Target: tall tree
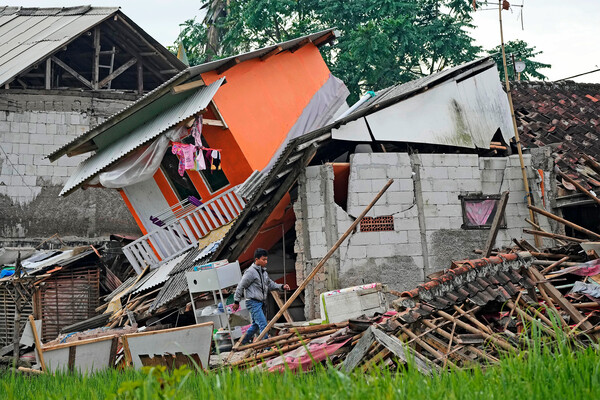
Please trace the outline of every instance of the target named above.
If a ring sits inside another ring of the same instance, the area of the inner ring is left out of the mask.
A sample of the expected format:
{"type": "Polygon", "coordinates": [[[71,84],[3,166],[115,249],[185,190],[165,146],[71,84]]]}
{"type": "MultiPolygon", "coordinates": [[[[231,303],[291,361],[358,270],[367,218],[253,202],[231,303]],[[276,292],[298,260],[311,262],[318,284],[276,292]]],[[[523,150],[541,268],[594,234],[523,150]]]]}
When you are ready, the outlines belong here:
{"type": "MultiPolygon", "coordinates": [[[[525,71],[521,73],[520,80],[530,80],[532,79],[545,80],[549,79],[538,70],[551,68],[551,65],[532,60],[535,57],[543,53],[542,51],[536,51],[536,47],[528,45],[524,40],[515,40],[505,43],[505,51],[507,59],[507,66],[508,76],[510,80],[516,80],[511,55],[514,55],[514,61],[523,61],[525,64],[525,71]]],[[[501,80],[504,81],[504,74],[501,45],[500,45],[486,52],[496,61],[499,70],[501,80]]]]}
{"type": "Polygon", "coordinates": [[[206,0],[204,4],[208,11],[203,21],[186,20],[180,38],[192,63],[204,62],[213,57],[224,57],[283,41],[328,27],[336,27],[342,32],[335,47],[322,47],[323,55],[333,73],[345,81],[351,92],[350,102],[357,100],[361,93],[367,90],[379,89],[401,82],[405,82],[475,58],[482,49],[473,44],[473,40],[465,30],[471,26],[471,3],[463,0],[352,0],[206,0]]]}

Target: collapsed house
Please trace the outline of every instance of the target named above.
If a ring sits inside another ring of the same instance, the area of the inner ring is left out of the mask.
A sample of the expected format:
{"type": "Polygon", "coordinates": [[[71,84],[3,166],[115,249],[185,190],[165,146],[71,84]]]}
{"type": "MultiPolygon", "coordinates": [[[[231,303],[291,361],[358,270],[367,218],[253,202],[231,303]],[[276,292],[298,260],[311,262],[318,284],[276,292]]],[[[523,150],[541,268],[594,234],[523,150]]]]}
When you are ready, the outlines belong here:
{"type": "Polygon", "coordinates": [[[90,241],[99,236],[108,237],[110,233],[139,234],[137,227],[116,193],[92,189],[67,198],[57,198],[60,188],[86,157],[83,153],[52,163],[45,157],[183,70],[186,66],[118,9],[86,6],[65,8],[30,8],[1,6],[0,11],[0,187],[0,234],[3,244],[9,246],[19,243],[32,243],[59,232],[74,243],[90,241]]]}
{"type": "MultiPolygon", "coordinates": [[[[271,248],[274,279],[298,287],[389,179],[395,181],[317,273],[285,318],[288,324],[305,319],[321,321],[339,317],[321,296],[324,292],[357,285],[349,297],[372,295],[373,303],[357,310],[384,311],[380,285],[362,285],[378,281],[402,299],[395,301],[396,312],[387,313],[369,333],[346,329],[345,322],[300,328],[244,349],[262,351],[233,361],[233,365],[247,365],[271,358],[270,368],[281,368],[280,350],[264,350],[274,343],[285,351],[302,351],[303,339],[322,339],[314,342],[323,357],[336,353],[370,365],[385,358],[406,356],[394,340],[410,338],[417,352],[424,347],[428,354],[420,358],[429,371],[447,363],[448,352],[462,360],[495,360],[499,353],[483,351],[489,340],[504,348],[518,348],[519,324],[480,326],[490,310],[498,320],[506,317],[500,309],[509,302],[548,326],[548,315],[528,309],[537,304],[556,305],[572,332],[590,333],[597,322],[592,311],[582,318],[552,288],[541,283],[529,264],[556,267],[567,258],[578,264],[589,260],[580,248],[548,249],[560,240],[579,243],[599,235],[583,231],[586,239],[563,235],[554,215],[532,218],[526,204],[527,194],[542,211],[556,207],[555,167],[546,148],[520,158],[513,154],[513,129],[508,103],[493,60],[486,57],[415,81],[370,93],[349,109],[343,105],[348,92],[342,83],[330,74],[317,48],[336,39],[332,29],[184,70],[128,106],[50,154],[51,161],[94,151],[70,176],[60,194],[69,197],[79,189],[100,187],[118,192],[144,235],[121,248],[132,271],[115,280],[89,315],[67,329],[81,330],[106,326],[114,337],[133,334],[138,326],[184,326],[198,322],[198,311],[227,305],[228,285],[202,285],[189,276],[210,276],[205,270],[236,262],[247,267],[255,247],[271,248]],[[535,247],[526,240],[516,241],[519,251],[528,251],[526,262],[513,253],[471,262],[472,250],[488,253],[522,236],[531,227],[535,228],[535,247]],[[447,323],[453,321],[465,331],[447,332],[447,323]],[[523,171],[528,175],[531,187],[523,189],[523,171]],[[552,301],[533,292],[553,292],[552,301]],[[375,330],[388,323],[386,336],[375,330]],[[366,356],[351,346],[371,350],[366,356]],[[507,337],[491,340],[498,331],[507,337]],[[449,260],[468,260],[454,262],[446,275],[449,260]],[[302,340],[290,337],[302,332],[302,340]]],[[[517,108],[523,133],[529,128],[533,144],[541,136],[529,124],[534,116],[525,103],[517,108]]],[[[128,354],[124,354],[129,363],[175,362],[162,354],[128,354]]],[[[594,185],[594,161],[587,160],[586,179],[594,185]]],[[[115,349],[108,342],[103,344],[110,365],[115,349]]],[[[284,304],[274,295],[268,315],[284,304]]],[[[68,352],[62,343],[44,350],[68,352]]],[[[508,316],[508,321],[523,315],[518,309],[508,316]]],[[[576,297],[586,310],[595,308],[576,297]]],[[[206,365],[206,348],[199,359],[206,365]]],[[[311,356],[296,354],[305,363],[311,356]]],[[[588,190],[586,201],[595,201],[588,190]]],[[[201,322],[196,329],[208,330],[201,322]]]]}

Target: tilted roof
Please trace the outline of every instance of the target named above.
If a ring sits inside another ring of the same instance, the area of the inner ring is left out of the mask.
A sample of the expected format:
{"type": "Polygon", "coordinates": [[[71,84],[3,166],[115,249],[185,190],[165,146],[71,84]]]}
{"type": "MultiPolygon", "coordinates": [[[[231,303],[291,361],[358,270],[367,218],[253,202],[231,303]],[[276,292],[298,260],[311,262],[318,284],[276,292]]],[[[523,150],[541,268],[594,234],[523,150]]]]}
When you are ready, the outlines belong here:
{"type": "Polygon", "coordinates": [[[593,163],[585,159],[583,155],[592,156],[596,161],[600,160],[600,84],[591,84],[564,81],[560,82],[512,82],[512,95],[521,141],[524,147],[533,148],[555,144],[553,151],[556,164],[562,171],[578,181],[588,188],[600,188],[600,172],[593,163]]]}
{"type": "Polygon", "coordinates": [[[0,85],[7,83],[29,68],[55,53],[92,28],[106,20],[115,17],[121,18],[130,28],[134,29],[141,38],[152,46],[153,50],[157,51],[179,70],[186,66],[167,50],[119,11],[119,7],[93,7],[88,5],[75,7],[49,8],[0,7],[0,85]]]}

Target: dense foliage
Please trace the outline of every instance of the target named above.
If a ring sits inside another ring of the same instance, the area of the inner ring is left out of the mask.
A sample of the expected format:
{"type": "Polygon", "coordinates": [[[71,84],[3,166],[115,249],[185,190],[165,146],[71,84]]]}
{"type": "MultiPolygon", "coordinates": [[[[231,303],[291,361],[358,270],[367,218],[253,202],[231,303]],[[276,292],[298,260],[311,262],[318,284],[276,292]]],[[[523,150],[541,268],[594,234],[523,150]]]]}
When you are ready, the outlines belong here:
{"type": "MultiPolygon", "coordinates": [[[[205,17],[201,20],[191,19],[182,23],[182,31],[178,41],[182,43],[192,65],[237,54],[335,26],[342,33],[334,46],[322,46],[322,53],[331,71],[346,83],[351,93],[349,103],[356,101],[361,94],[368,90],[378,90],[395,84],[409,81],[476,58],[483,51],[474,42],[468,31],[472,27],[472,2],[464,0],[383,0],[375,2],[368,0],[205,0],[202,7],[205,17]]],[[[541,53],[519,41],[513,43],[521,58],[532,57],[541,53]]],[[[550,66],[528,60],[526,77],[544,78],[536,69],[550,66]]]]}
{"type": "MultiPolygon", "coordinates": [[[[520,73],[520,80],[529,80],[533,79],[540,80],[544,80],[548,78],[538,71],[541,69],[550,68],[552,65],[539,62],[532,60],[536,56],[542,54],[542,51],[536,51],[536,46],[529,46],[525,41],[519,40],[505,42],[505,50],[507,57],[507,66],[508,76],[510,80],[516,80],[515,71],[512,60],[514,55],[515,62],[523,61],[526,67],[524,72],[520,73]]],[[[504,71],[502,61],[501,45],[487,51],[497,63],[502,81],[504,81],[504,71]]]]}

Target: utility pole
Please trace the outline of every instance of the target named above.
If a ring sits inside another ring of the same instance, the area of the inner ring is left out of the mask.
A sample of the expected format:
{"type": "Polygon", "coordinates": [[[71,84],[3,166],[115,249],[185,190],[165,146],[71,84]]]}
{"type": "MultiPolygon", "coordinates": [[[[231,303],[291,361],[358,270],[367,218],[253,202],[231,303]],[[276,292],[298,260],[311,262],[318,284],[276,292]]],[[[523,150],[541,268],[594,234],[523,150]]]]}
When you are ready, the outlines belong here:
{"type": "Polygon", "coordinates": [[[20,356],[20,329],[21,307],[21,296],[20,292],[17,288],[18,283],[19,285],[21,270],[21,254],[22,253],[18,252],[14,275],[11,281],[13,287],[10,290],[14,289],[15,295],[15,309],[14,320],[13,343],[13,350],[14,364],[15,368],[18,367],[19,360],[20,356]]]}
{"type": "MultiPolygon", "coordinates": [[[[519,157],[521,169],[526,196],[528,206],[532,206],[532,198],[527,176],[527,172],[525,168],[523,156],[519,134],[515,115],[507,69],[505,48],[503,36],[502,13],[503,0],[499,0],[499,16],[500,34],[502,54],[504,73],[506,89],[511,113],[517,149],[519,157]]],[[[537,224],[536,214],[529,208],[530,219],[537,224]]],[[[535,245],[539,247],[542,243],[540,237],[534,234],[535,245]]]]}

